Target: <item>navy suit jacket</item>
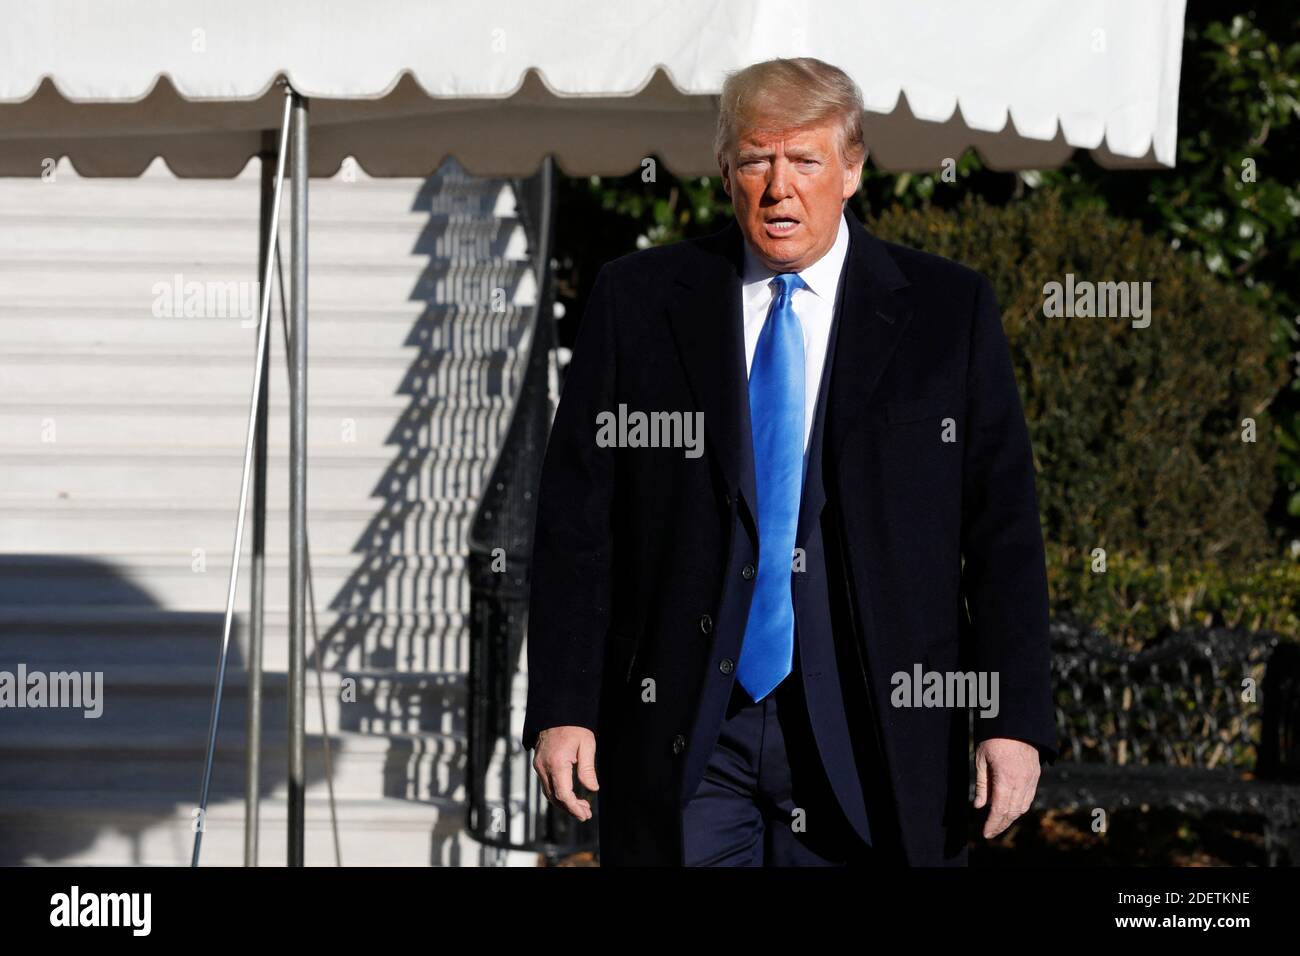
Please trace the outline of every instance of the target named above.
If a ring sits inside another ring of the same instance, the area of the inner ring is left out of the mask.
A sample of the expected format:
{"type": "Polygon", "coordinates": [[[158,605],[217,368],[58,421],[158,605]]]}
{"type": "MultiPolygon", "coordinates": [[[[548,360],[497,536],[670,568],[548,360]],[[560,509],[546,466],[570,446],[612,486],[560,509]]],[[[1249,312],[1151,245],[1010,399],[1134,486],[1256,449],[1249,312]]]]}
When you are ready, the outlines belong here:
{"type": "MultiPolygon", "coordinates": [[[[975,740],[1007,736],[1032,743],[1050,761],[1057,747],[1049,671],[1046,572],[1030,445],[995,295],[985,276],[949,260],[881,241],[846,210],[851,237],[827,359],[798,532],[817,573],[794,580],[802,669],[817,738],[833,780],[843,783],[851,760],[888,799],[870,817],[896,834],[902,859],[914,865],[951,865],[965,862],[971,722],[966,709],[891,706],[892,675],[922,670],[997,672],[998,716],[974,719],[975,740]]],[[[584,314],[543,463],[533,561],[528,642],[529,689],[522,744],[530,749],[543,728],[575,724],[595,731],[601,863],[681,865],[681,815],[717,734],[741,641],[754,579],[741,573],[758,548],[741,305],[742,235],[735,219],[710,236],[630,253],[602,266],[584,314]],[[690,458],[680,447],[601,447],[596,416],[620,407],[647,412],[703,412],[704,455],[690,458]]]]}

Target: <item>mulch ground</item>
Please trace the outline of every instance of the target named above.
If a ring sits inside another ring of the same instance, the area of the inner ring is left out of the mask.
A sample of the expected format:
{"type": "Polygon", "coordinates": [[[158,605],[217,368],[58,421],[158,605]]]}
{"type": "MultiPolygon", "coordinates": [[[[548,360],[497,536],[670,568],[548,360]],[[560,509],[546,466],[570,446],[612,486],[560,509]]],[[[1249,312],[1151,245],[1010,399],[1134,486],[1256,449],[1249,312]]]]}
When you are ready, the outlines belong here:
{"type": "Polygon", "coordinates": [[[972,843],[971,866],[1007,867],[1014,866],[1267,866],[1262,820],[1257,816],[1221,813],[1190,816],[1171,809],[1128,809],[1111,814],[1105,833],[1093,833],[1091,815],[1086,811],[1048,811],[1026,814],[995,840],[972,843]]]}

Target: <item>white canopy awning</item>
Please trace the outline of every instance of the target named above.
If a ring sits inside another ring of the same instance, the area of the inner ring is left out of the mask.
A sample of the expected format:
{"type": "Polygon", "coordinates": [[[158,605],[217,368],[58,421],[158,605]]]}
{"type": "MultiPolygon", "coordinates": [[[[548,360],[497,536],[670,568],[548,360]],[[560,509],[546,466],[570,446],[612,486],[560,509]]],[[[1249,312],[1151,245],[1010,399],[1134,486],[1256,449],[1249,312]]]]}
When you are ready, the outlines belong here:
{"type": "Polygon", "coordinates": [[[326,5],[304,0],[64,0],[54,3],[2,0],[0,8],[0,175],[39,175],[45,160],[67,156],[82,175],[137,175],[158,155],[180,176],[235,176],[261,146],[261,131],[278,127],[283,100],[274,82],[283,77],[310,100],[312,175],[332,175],[349,154],[371,175],[425,175],[451,153],[471,172],[484,175],[528,175],[548,151],[568,174],[625,174],[653,154],[682,176],[717,173],[711,147],[717,95],[727,71],[773,56],[813,55],[849,71],[863,90],[871,161],[888,170],[933,169],[973,145],[994,169],[1047,168],[1085,147],[1104,165],[1173,166],[1184,0],[1005,0],[997,4],[904,0],[501,0],[491,2],[392,0],[326,5]]]}

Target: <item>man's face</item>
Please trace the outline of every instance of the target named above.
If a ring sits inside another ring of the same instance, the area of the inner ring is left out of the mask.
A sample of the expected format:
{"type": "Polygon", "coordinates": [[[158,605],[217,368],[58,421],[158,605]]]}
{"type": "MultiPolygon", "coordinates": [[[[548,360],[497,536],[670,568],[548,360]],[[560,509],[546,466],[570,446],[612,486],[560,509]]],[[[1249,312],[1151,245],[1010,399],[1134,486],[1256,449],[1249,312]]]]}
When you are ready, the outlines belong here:
{"type": "Polygon", "coordinates": [[[756,256],[776,272],[798,272],[815,262],[831,248],[836,237],[845,199],[857,191],[862,165],[846,166],[841,157],[834,123],[771,134],[743,130],[731,156],[724,156],[721,167],[724,189],[731,198],[738,223],[756,256]]]}

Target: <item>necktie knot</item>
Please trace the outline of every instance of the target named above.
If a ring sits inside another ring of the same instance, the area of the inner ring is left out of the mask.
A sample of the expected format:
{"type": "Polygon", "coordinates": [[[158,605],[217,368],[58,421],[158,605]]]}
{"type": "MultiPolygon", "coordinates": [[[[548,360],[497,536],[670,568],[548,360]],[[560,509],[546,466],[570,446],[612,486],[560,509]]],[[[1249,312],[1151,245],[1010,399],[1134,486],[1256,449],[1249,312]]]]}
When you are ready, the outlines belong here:
{"type": "Polygon", "coordinates": [[[783,273],[775,276],[773,280],[777,285],[777,298],[788,300],[794,290],[807,287],[806,283],[798,273],[783,273]]]}

